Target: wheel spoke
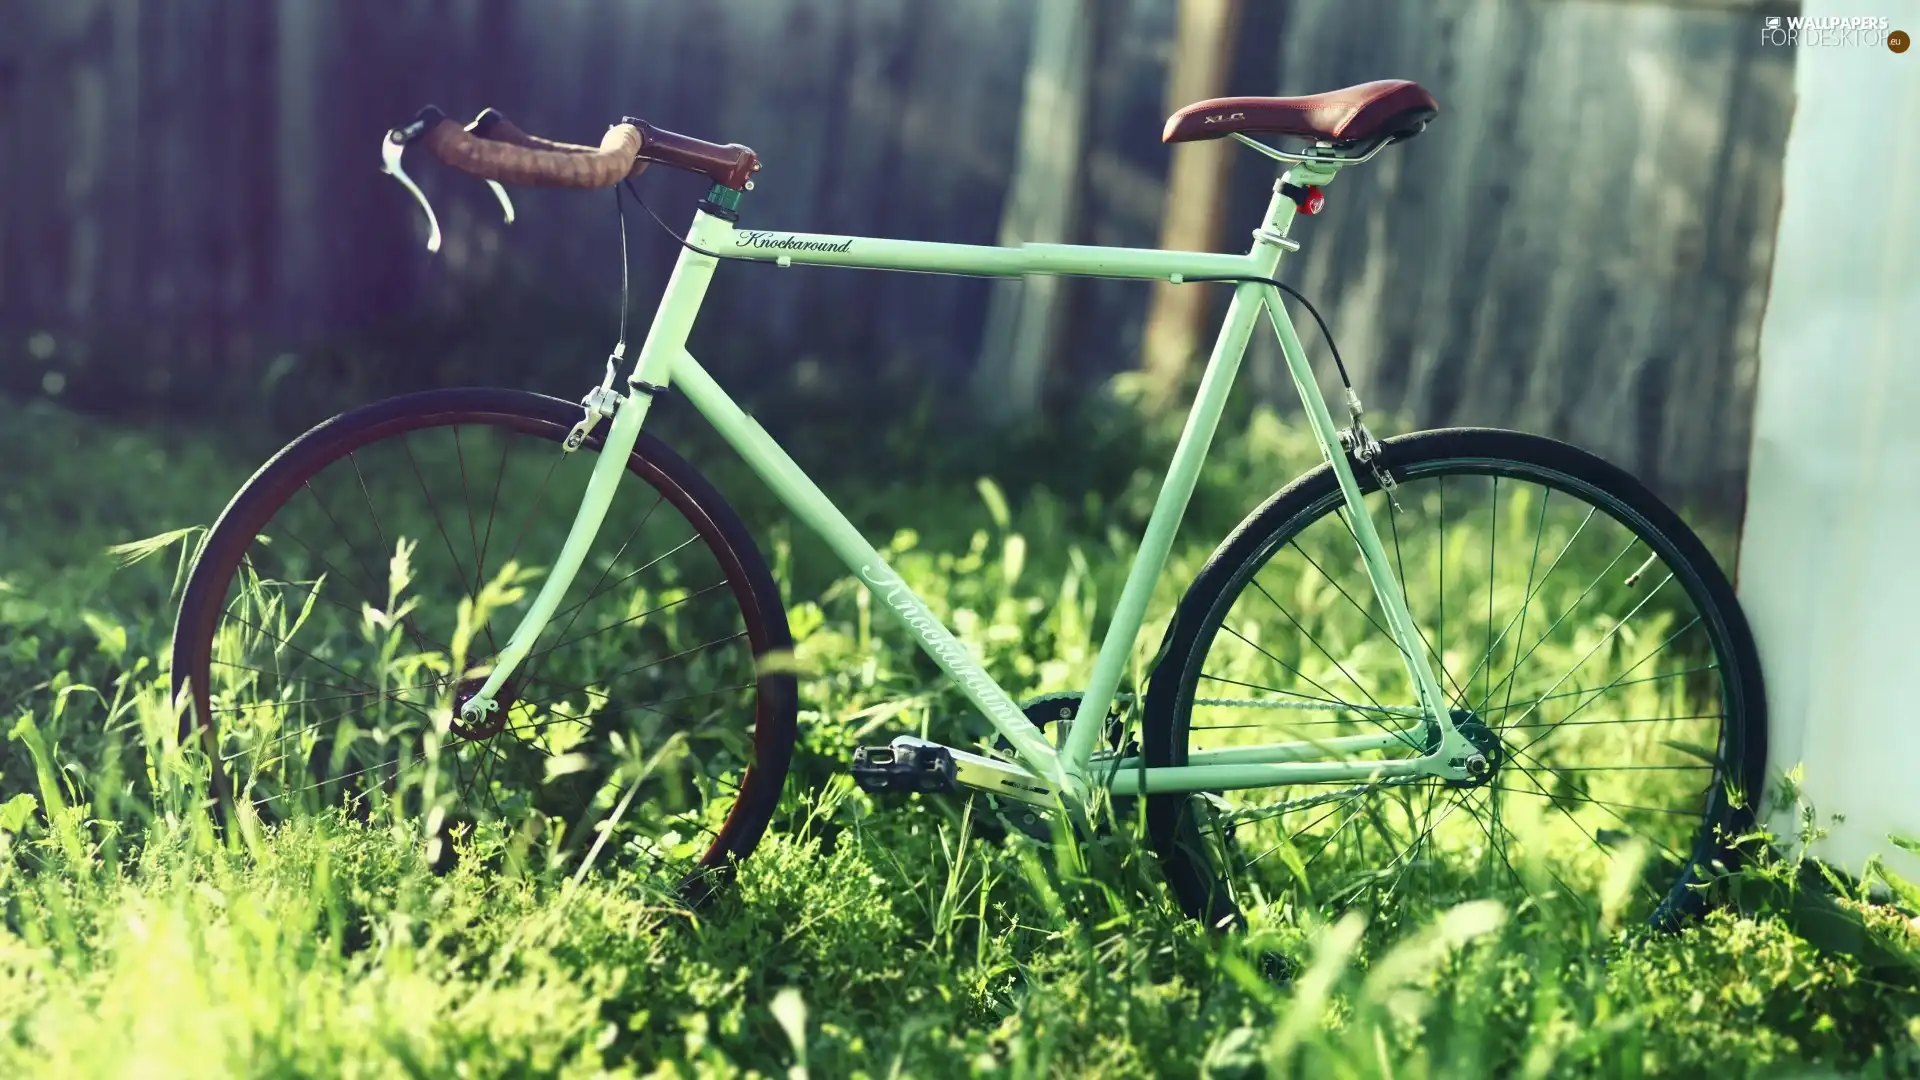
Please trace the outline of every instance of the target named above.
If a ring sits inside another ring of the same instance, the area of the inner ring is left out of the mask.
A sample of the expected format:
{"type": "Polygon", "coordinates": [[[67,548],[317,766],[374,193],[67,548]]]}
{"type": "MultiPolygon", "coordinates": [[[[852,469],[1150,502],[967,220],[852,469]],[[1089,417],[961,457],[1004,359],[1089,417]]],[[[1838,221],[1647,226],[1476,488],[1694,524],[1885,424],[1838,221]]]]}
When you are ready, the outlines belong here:
{"type": "MultiPolygon", "coordinates": [[[[1622,679],[1611,685],[1615,688],[1666,680],[1718,669],[1718,664],[1707,664],[1671,672],[1634,679],[1622,679]]],[[[1579,689],[1511,702],[1497,709],[1489,708],[1484,712],[1510,711],[1515,708],[1525,708],[1549,701],[1570,697],[1577,697],[1590,692],[1588,688],[1579,689]]],[[[1503,729],[1520,725],[1501,725],[1503,729]]]]}
{"type": "Polygon", "coordinates": [[[1564,801],[1594,805],[1614,809],[1663,814],[1684,817],[1698,817],[1698,812],[1676,809],[1617,803],[1584,796],[1564,795],[1550,795],[1536,789],[1515,788],[1494,784],[1487,785],[1505,793],[1528,795],[1549,799],[1559,799],[1564,801]]]}
{"type": "MultiPolygon", "coordinates": [[[[697,729],[706,725],[689,718],[661,710],[656,706],[682,702],[734,691],[754,688],[756,684],[750,682],[741,684],[694,692],[679,696],[661,699],[651,702],[623,706],[619,709],[607,711],[606,715],[615,715],[636,710],[651,712],[677,721],[684,726],[681,730],[697,729]]],[[[532,729],[537,733],[561,719],[580,723],[579,718],[564,717],[536,726],[532,729]]],[[[603,696],[602,701],[608,701],[612,698],[603,696]]]]}
{"type": "MultiPolygon", "coordinates": [[[[356,679],[356,676],[300,647],[282,639],[273,638],[285,647],[328,668],[338,674],[349,679],[356,679]]],[[[239,616],[235,615],[230,617],[265,637],[274,637],[258,626],[239,616]]],[[[403,699],[394,699],[424,715],[428,715],[425,710],[403,699]]],[[[362,684],[379,691],[374,684],[360,680],[362,684]]],[[[284,673],[274,672],[277,678],[285,678],[284,673]]]]}
{"type": "MultiPolygon", "coordinates": [[[[1541,531],[1544,527],[1545,511],[1553,490],[1548,488],[1542,498],[1540,519],[1536,524],[1536,538],[1527,582],[1519,612],[1509,619],[1496,638],[1488,653],[1469,677],[1469,683],[1482,668],[1491,663],[1493,653],[1505,640],[1507,635],[1519,623],[1519,630],[1515,636],[1517,642],[1523,638],[1526,615],[1539,588],[1544,588],[1546,583],[1598,509],[1590,508],[1587,515],[1540,579],[1537,588],[1534,581],[1534,572],[1537,568],[1541,531]]],[[[1513,671],[1524,660],[1517,644],[1514,650],[1515,660],[1513,671]]],[[[1486,700],[1491,700],[1491,690],[1486,700]]],[[[1503,684],[1495,684],[1495,689],[1503,684]]]]}
{"type": "Polygon", "coordinates": [[[410,440],[403,433],[401,440],[404,451],[437,530],[442,539],[450,560],[460,578],[464,580],[466,572],[460,561],[450,537],[446,530],[426,479],[413,452],[410,440]]]}
{"type": "MultiPolygon", "coordinates": [[[[546,400],[503,390],[422,393],[413,414],[388,402],[364,418],[350,413],[311,433],[241,491],[197,575],[225,577],[187,590],[196,610],[181,612],[176,678],[191,685],[220,782],[261,806],[349,805],[361,817],[382,789],[393,793],[398,814],[424,813],[426,789],[398,779],[417,760],[448,700],[462,701],[500,650],[492,620],[476,619],[469,671],[448,673],[449,639],[498,564],[551,555],[564,528],[544,511],[576,497],[583,477],[557,446],[567,429],[546,400]],[[522,437],[553,449],[549,461],[524,460],[522,437]]],[[[778,596],[752,584],[766,573],[757,551],[738,540],[739,522],[676,458],[652,456],[642,447],[634,453],[620,492],[637,503],[601,539],[610,556],[572,597],[500,692],[499,712],[451,732],[439,758],[441,805],[459,821],[504,820],[523,813],[552,816],[575,839],[590,841],[598,779],[629,752],[668,737],[695,739],[619,827],[621,842],[671,829],[693,844],[691,857],[664,860],[689,872],[748,852],[774,811],[784,763],[760,730],[793,723],[793,705],[767,710],[750,656],[764,631],[776,643],[785,617],[778,596]],[[548,775],[561,754],[582,754],[589,769],[548,775]],[[670,592],[648,598],[650,570],[670,592]]]]}
{"type": "MultiPolygon", "coordinates": [[[[1380,702],[1349,672],[1347,668],[1324,647],[1317,638],[1286,609],[1280,605],[1255,579],[1248,580],[1289,622],[1316,649],[1345,677],[1363,693],[1376,711],[1385,711],[1380,702]]],[[[1412,749],[1419,750],[1419,745],[1403,732],[1391,728],[1378,719],[1364,713],[1378,726],[1412,749]]],[[[1306,680],[1324,693],[1330,693],[1325,687],[1312,680],[1306,680]]],[[[1295,670],[1295,674],[1307,678],[1302,674],[1295,670]]]]}
{"type": "MultiPolygon", "coordinates": [[[[1578,714],[1618,684],[1619,680],[1624,678],[1654,656],[1659,654],[1665,647],[1699,622],[1699,616],[1694,618],[1660,644],[1643,656],[1613,681],[1595,691],[1592,696],[1577,706],[1563,718],[1561,722],[1552,725],[1521,748],[1523,752],[1545,738],[1562,723],[1578,714]]],[[[1550,689],[1556,689],[1596,651],[1622,627],[1624,627],[1648,600],[1644,600],[1618,624],[1599,642],[1564,676],[1550,689]]],[[[1537,711],[1537,706],[1521,714],[1520,718],[1512,722],[1517,725],[1537,711]]],[[[1651,600],[1651,595],[1646,599],[1651,600]]]]}
{"type": "MultiPolygon", "coordinates": [[[[1512,680],[1520,665],[1530,658],[1561,624],[1578,610],[1586,598],[1612,570],[1633,546],[1641,541],[1636,537],[1629,540],[1627,544],[1587,586],[1567,609],[1514,665],[1512,671],[1503,683],[1512,680]]],[[[1480,706],[1481,711],[1491,699],[1490,695],[1480,706]]],[[[1496,684],[1495,691],[1499,689],[1501,684],[1496,684]]]]}
{"type": "MultiPolygon", "coordinates": [[[[1490,522],[1488,533],[1487,628],[1487,657],[1491,657],[1494,646],[1494,607],[1496,575],[1495,570],[1495,551],[1499,522],[1499,478],[1497,473],[1493,478],[1490,500],[1490,522]]],[[[1471,685],[1475,673],[1469,673],[1466,684],[1471,685]]],[[[1461,697],[1462,703],[1470,698],[1463,690],[1461,697]]]]}
{"type": "MultiPolygon", "coordinates": [[[[492,496],[488,509],[485,529],[481,539],[479,551],[476,561],[476,576],[473,586],[473,593],[477,595],[485,580],[485,570],[492,532],[500,503],[499,494],[506,470],[506,465],[512,443],[510,439],[501,438],[501,454],[497,467],[492,496]]],[[[453,430],[458,440],[458,427],[453,430]]]]}
{"type": "MultiPolygon", "coordinates": [[[[1536,789],[1531,793],[1545,799],[1582,833],[1595,847],[1604,849],[1605,845],[1567,810],[1561,798],[1546,790],[1531,770],[1520,768],[1520,772],[1523,778],[1536,789]]],[[[1593,800],[1580,800],[1599,806],[1617,820],[1631,828],[1631,823],[1608,806],[1593,800]]],[[[1657,846],[1670,857],[1678,860],[1679,856],[1658,840],[1648,837],[1657,846]]],[[[1524,789],[1514,793],[1528,794],[1524,789]]],[[[1551,771],[1543,767],[1543,771],[1551,771]]]]}
{"type": "Polygon", "coordinates": [[[724,578],[684,597],[658,606],[620,620],[529,655],[528,660],[533,660],[570,645],[598,636],[648,617],[673,608],[728,585],[724,578]]]}
{"type": "MultiPolygon", "coordinates": [[[[1387,515],[1395,548],[1396,571],[1399,582],[1402,602],[1407,608],[1413,627],[1434,667],[1460,697],[1464,698],[1464,693],[1452,678],[1434,645],[1412,614],[1411,604],[1407,591],[1407,579],[1401,554],[1398,521],[1399,513],[1390,501],[1387,515]]],[[[1336,511],[1343,525],[1350,534],[1357,536],[1343,512],[1336,511]]],[[[1400,648],[1401,655],[1405,656],[1405,650],[1400,648]]]]}
{"type": "Polygon", "coordinates": [[[682,550],[699,539],[697,535],[692,537],[645,564],[635,569],[614,582],[596,590],[576,604],[557,613],[554,618],[576,611],[607,592],[618,588],[642,573],[682,550]]]}
{"type": "MultiPolygon", "coordinates": [[[[423,653],[439,652],[451,658],[452,650],[447,644],[430,639],[413,624],[410,614],[396,623],[423,653]]],[[[355,619],[361,618],[363,613],[332,597],[325,595],[317,585],[304,591],[306,595],[337,608],[355,619]]],[[[223,609],[222,614],[232,618],[232,605],[241,601],[245,597],[237,597],[223,609]]],[[[279,580],[280,585],[292,585],[301,583],[279,580]]],[[[331,566],[322,560],[323,566],[331,566]]]]}
{"type": "MultiPolygon", "coordinates": [[[[600,588],[614,567],[657,508],[665,501],[662,497],[656,497],[655,501],[608,561],[586,598],[571,609],[571,616],[555,637],[564,639],[590,601],[600,595],[600,588]]],[[[529,665],[529,671],[538,671],[537,660],[532,660],[529,665]]]]}
{"type": "MultiPolygon", "coordinates": [[[[1364,902],[1386,912],[1419,896],[1522,895],[1564,893],[1572,906],[1591,909],[1590,887],[1624,833],[1644,837],[1659,855],[1647,875],[1664,874],[1713,822],[1712,785],[1725,767],[1712,751],[1743,718],[1720,688],[1753,661],[1716,628],[1711,564],[1680,562],[1686,547],[1644,510],[1645,494],[1620,495],[1616,473],[1571,471],[1463,448],[1458,458],[1398,454],[1390,447],[1385,460],[1394,477],[1382,539],[1410,613],[1433,609],[1403,643],[1375,608],[1361,559],[1346,566],[1335,548],[1355,535],[1338,486],[1323,473],[1267,508],[1240,546],[1252,563],[1210,565],[1214,593],[1182,602],[1210,614],[1180,633],[1167,676],[1212,680],[1214,699],[1182,689],[1173,734],[1191,749],[1258,745],[1298,726],[1320,739],[1419,721],[1381,703],[1401,696],[1398,672],[1414,648],[1425,648],[1466,736],[1485,747],[1491,773],[1469,782],[1424,778],[1396,785],[1297,784],[1276,801],[1272,792],[1228,790],[1216,798],[1221,854],[1206,857],[1195,875],[1169,875],[1188,910],[1208,910],[1203,885],[1243,906],[1285,884],[1275,853],[1311,875],[1313,900],[1324,909],[1364,902]],[[1516,796],[1545,801],[1540,834],[1513,828],[1516,796]],[[1328,690],[1327,669],[1361,700],[1328,690]],[[1296,720],[1293,710],[1326,710],[1326,716],[1296,720]]],[[[1467,447],[1525,437],[1460,433],[1422,437],[1467,447]]],[[[1149,768],[1164,764],[1156,722],[1150,711],[1143,745],[1149,768]]],[[[1630,901],[1656,911],[1665,885],[1643,880],[1630,901]]],[[[1422,731],[1416,726],[1396,735],[1418,748],[1422,731]]]]}
{"type": "MultiPolygon", "coordinates": [[[[321,564],[348,582],[357,586],[365,598],[364,602],[376,610],[385,611],[389,602],[380,591],[367,584],[358,582],[352,577],[334,570],[332,563],[320,556],[298,534],[288,533],[294,540],[320,560],[321,564]]],[[[347,546],[357,564],[361,561],[357,546],[349,539],[310,483],[303,485],[332,525],[336,533],[347,546]]],[[[401,619],[402,629],[415,639],[416,644],[425,647],[428,639],[412,624],[411,614],[401,619]]]]}
{"type": "MultiPolygon", "coordinates": [[[[1564,894],[1576,903],[1582,910],[1590,915],[1591,910],[1581,892],[1573,888],[1549,865],[1543,861],[1538,864],[1544,872],[1557,884],[1564,894]]],[[[1487,838],[1490,846],[1497,843],[1487,825],[1469,805],[1468,813],[1477,823],[1487,838]]],[[[1515,872],[1502,849],[1501,858],[1524,892],[1530,893],[1523,879],[1515,872]]]]}
{"type": "Polygon", "coordinates": [[[532,502],[522,520],[520,528],[513,545],[508,554],[506,561],[510,563],[516,559],[521,546],[534,519],[543,505],[554,473],[557,469],[563,455],[556,453],[553,457],[532,502]]]}

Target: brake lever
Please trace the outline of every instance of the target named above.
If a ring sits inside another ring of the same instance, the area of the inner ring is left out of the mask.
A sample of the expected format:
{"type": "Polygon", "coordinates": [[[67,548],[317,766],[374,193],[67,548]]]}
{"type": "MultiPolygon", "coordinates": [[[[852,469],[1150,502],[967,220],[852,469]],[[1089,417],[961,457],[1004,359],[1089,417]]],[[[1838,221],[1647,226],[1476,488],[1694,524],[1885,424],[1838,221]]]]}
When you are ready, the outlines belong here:
{"type": "MultiPolygon", "coordinates": [[[[515,219],[515,209],[504,186],[495,180],[484,180],[494,194],[502,209],[505,223],[511,225],[515,219]]],[[[494,110],[486,109],[462,130],[478,138],[488,138],[485,133],[487,125],[482,122],[494,110]]]]}
{"type": "Polygon", "coordinates": [[[504,186],[497,181],[489,179],[484,182],[491,188],[502,208],[505,224],[511,225],[515,220],[515,209],[504,186]]]}
{"type": "MultiPolygon", "coordinates": [[[[414,198],[427,217],[430,231],[427,245],[428,251],[437,253],[440,247],[442,234],[436,215],[423,192],[404,170],[402,163],[405,148],[425,131],[428,123],[444,116],[437,108],[428,105],[416,119],[402,127],[391,129],[383,139],[382,148],[383,171],[400,182],[414,198]]],[[[485,182],[492,191],[501,207],[505,223],[510,225],[516,220],[515,208],[504,186],[488,178],[485,182]]]]}
{"type": "Polygon", "coordinates": [[[393,130],[383,137],[382,148],[383,171],[400,182],[418,203],[427,218],[430,230],[427,245],[429,252],[437,253],[441,245],[442,233],[436,216],[427,198],[414,181],[407,175],[402,166],[402,158],[407,144],[422,125],[417,121],[406,128],[393,130]]]}

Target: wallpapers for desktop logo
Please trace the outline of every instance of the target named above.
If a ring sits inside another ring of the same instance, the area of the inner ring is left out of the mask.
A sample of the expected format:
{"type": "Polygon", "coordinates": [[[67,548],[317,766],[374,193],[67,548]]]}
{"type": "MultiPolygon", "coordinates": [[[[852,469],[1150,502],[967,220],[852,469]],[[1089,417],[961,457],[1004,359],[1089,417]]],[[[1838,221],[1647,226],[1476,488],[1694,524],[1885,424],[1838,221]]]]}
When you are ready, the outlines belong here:
{"type": "Polygon", "coordinates": [[[1885,16],[1765,16],[1763,22],[1761,38],[1763,45],[1825,47],[1845,46],[1877,48],[1884,47],[1895,53],[1904,53],[1910,45],[1910,37],[1906,31],[1893,29],[1885,16]]]}

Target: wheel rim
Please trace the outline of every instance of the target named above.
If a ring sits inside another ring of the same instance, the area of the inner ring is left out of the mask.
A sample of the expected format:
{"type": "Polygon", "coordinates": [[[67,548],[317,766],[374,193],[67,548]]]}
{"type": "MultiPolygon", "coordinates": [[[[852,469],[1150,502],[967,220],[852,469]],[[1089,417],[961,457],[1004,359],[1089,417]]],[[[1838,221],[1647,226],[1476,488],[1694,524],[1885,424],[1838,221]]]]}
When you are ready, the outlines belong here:
{"type": "MultiPolygon", "coordinates": [[[[1466,787],[1432,779],[1227,793],[1188,802],[1178,842],[1216,877],[1223,894],[1206,900],[1212,918],[1302,891],[1322,908],[1364,907],[1391,921],[1420,906],[1493,894],[1534,901],[1552,894],[1585,908],[1636,843],[1647,863],[1620,901],[1626,918],[1654,917],[1680,895],[1693,867],[1718,849],[1712,826],[1727,818],[1726,764],[1737,759],[1741,687],[1728,620],[1677,544],[1627,503],[1566,472],[1514,461],[1457,457],[1397,466],[1396,512],[1377,490],[1365,498],[1457,722],[1489,739],[1490,777],[1466,787]]],[[[1405,716],[1416,699],[1357,555],[1337,490],[1328,490],[1291,518],[1229,582],[1205,616],[1195,653],[1205,660],[1185,671],[1174,739],[1179,751],[1400,730],[1418,751],[1425,738],[1405,716]]]]}
{"type": "Polygon", "coordinates": [[[324,425],[260,471],[229,508],[200,557],[182,614],[175,669],[194,681],[194,715],[206,718],[216,792],[247,801],[270,818],[343,805],[363,815],[388,807],[426,815],[443,835],[455,823],[552,844],[557,823],[574,854],[612,824],[599,859],[647,866],[685,894],[753,845],[782,780],[789,743],[760,734],[781,695],[756,676],[754,656],[776,645],[736,545],[677,478],[634,455],[595,548],[545,631],[498,696],[500,709],[471,723],[454,718],[538,589],[538,568],[510,569],[556,553],[597,455],[597,439],[575,455],[558,451],[565,424],[520,410],[417,407],[371,423],[324,425]]]}

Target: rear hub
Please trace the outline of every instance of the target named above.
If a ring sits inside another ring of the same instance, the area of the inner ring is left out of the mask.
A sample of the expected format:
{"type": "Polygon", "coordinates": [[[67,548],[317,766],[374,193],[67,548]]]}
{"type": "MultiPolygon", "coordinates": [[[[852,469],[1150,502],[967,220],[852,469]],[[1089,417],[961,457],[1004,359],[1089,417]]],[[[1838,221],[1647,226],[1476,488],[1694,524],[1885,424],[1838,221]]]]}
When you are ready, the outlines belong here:
{"type": "MultiPolygon", "coordinates": [[[[1491,782],[1505,758],[1504,746],[1497,733],[1487,726],[1472,710],[1456,709],[1450,713],[1454,729],[1479,752],[1477,756],[1453,762],[1466,768],[1469,776],[1459,779],[1446,779],[1446,786],[1458,788],[1471,788],[1484,786],[1491,782]]],[[[1441,735],[1438,725],[1429,725],[1426,732],[1426,752],[1431,753],[1441,745],[1441,735]]]]}

